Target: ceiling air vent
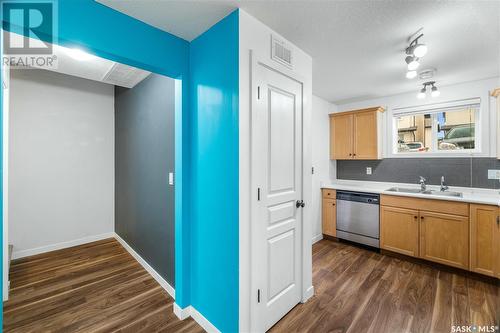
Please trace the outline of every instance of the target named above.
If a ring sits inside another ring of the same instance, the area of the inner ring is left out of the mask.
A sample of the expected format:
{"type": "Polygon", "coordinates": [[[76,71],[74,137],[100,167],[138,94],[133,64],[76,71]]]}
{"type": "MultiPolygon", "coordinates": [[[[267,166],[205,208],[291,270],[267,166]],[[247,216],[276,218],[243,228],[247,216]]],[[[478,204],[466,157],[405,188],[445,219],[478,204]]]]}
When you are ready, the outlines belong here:
{"type": "Polygon", "coordinates": [[[118,63],[115,63],[103,77],[103,82],[111,84],[128,88],[132,88],[148,76],[149,76],[150,72],[129,66],[118,63]]]}
{"type": "Polygon", "coordinates": [[[292,60],[293,60],[291,48],[288,46],[286,42],[274,36],[271,36],[271,48],[272,52],[271,57],[272,59],[289,68],[292,68],[292,60]]]}

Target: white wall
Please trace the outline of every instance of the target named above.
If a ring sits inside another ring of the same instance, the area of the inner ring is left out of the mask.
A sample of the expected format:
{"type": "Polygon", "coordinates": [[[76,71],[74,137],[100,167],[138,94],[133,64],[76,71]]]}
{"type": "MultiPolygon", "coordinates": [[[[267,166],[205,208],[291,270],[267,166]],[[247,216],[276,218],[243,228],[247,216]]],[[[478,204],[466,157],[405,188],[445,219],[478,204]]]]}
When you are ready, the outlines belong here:
{"type": "Polygon", "coordinates": [[[114,228],[114,86],[47,71],[30,69],[30,70],[11,70],[10,107],[9,215],[9,242],[14,245],[14,258],[47,251],[99,238],[112,233],[114,228]]]}
{"type": "Polygon", "coordinates": [[[3,83],[2,90],[2,112],[3,110],[2,119],[2,135],[3,142],[2,157],[3,155],[2,166],[3,194],[4,194],[2,202],[3,218],[3,256],[2,260],[3,268],[2,284],[3,288],[3,301],[8,300],[9,294],[9,271],[10,267],[9,258],[9,248],[8,207],[8,196],[4,195],[8,192],[8,183],[8,145],[9,139],[8,135],[9,131],[8,125],[9,117],[9,105],[10,71],[9,66],[4,65],[2,68],[2,79],[3,83]]]}
{"type": "MultiPolygon", "coordinates": [[[[418,84],[416,81],[414,92],[407,93],[383,97],[338,105],[338,112],[357,109],[374,106],[382,106],[386,108],[384,123],[383,151],[384,157],[391,157],[391,146],[392,128],[393,124],[392,119],[392,109],[398,108],[460,100],[479,97],[481,100],[481,123],[482,129],[481,144],[483,152],[476,156],[496,156],[497,127],[496,129],[497,117],[495,109],[494,99],[490,96],[490,92],[498,85],[499,78],[492,78],[483,80],[462,83],[448,86],[438,87],[442,94],[436,98],[430,98],[429,96],[424,100],[420,100],[416,98],[418,90],[418,84]]],[[[453,154],[447,154],[451,157],[453,154]]]]}
{"type": "Polygon", "coordinates": [[[293,51],[294,66],[292,70],[271,60],[271,35],[287,40],[256,19],[240,9],[239,14],[239,151],[239,231],[240,237],[239,244],[240,280],[239,303],[239,330],[246,332],[250,330],[250,304],[251,300],[250,291],[250,179],[250,100],[251,96],[250,85],[251,81],[250,58],[250,51],[260,60],[264,61],[277,70],[293,77],[297,77],[303,84],[303,104],[304,116],[303,120],[304,132],[304,144],[306,148],[303,153],[304,167],[308,172],[304,172],[303,195],[306,206],[303,211],[304,221],[303,235],[307,238],[308,246],[304,246],[303,257],[303,296],[309,293],[312,297],[312,275],[311,232],[312,222],[311,217],[313,210],[310,204],[312,195],[311,166],[310,133],[311,129],[312,87],[312,58],[290,42],[289,45],[293,51]]]}
{"type": "Polygon", "coordinates": [[[311,204],[312,210],[312,234],[313,242],[322,238],[321,203],[321,182],[329,182],[331,175],[331,168],[335,168],[336,163],[331,163],[329,149],[329,137],[330,133],[329,118],[329,114],[335,111],[336,106],[314,95],[312,97],[312,116],[311,124],[312,128],[311,137],[312,145],[311,150],[312,160],[312,164],[314,168],[314,173],[312,176],[312,200],[311,204]]]}

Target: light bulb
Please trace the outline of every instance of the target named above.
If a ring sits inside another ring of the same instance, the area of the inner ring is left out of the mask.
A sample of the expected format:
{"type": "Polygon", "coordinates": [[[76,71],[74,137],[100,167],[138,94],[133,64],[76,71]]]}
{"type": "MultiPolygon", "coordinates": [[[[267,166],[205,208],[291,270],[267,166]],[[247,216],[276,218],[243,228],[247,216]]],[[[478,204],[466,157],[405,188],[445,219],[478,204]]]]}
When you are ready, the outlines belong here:
{"type": "Polygon", "coordinates": [[[431,89],[431,95],[432,97],[436,97],[440,96],[440,91],[436,88],[438,87],[433,86],[431,89]]]}
{"type": "Polygon", "coordinates": [[[424,89],[423,87],[417,95],[417,98],[420,99],[424,99],[426,96],[426,89],[424,86],[424,89]]]}
{"type": "Polygon", "coordinates": [[[408,62],[408,70],[410,71],[414,71],[418,68],[420,64],[417,59],[412,60],[409,64],[408,62]]]}
{"type": "Polygon", "coordinates": [[[406,78],[411,79],[415,78],[417,76],[417,72],[414,70],[412,71],[408,71],[406,74],[406,78]]]}
{"type": "Polygon", "coordinates": [[[426,45],[424,44],[416,44],[413,50],[413,55],[418,58],[420,58],[427,54],[428,49],[426,45]]]}
{"type": "Polygon", "coordinates": [[[91,60],[95,58],[95,56],[77,48],[72,48],[60,47],[65,53],[74,59],[81,61],[86,61],[91,60]]]}

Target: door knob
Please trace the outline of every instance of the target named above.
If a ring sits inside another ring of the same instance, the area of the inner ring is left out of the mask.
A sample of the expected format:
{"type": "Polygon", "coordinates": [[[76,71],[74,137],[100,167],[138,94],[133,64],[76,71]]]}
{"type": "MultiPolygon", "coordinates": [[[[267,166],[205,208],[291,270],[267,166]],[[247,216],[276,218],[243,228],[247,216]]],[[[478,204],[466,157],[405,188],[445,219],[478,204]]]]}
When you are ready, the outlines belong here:
{"type": "Polygon", "coordinates": [[[296,206],[297,208],[304,207],[305,207],[305,204],[303,200],[297,200],[296,202],[296,206]]]}

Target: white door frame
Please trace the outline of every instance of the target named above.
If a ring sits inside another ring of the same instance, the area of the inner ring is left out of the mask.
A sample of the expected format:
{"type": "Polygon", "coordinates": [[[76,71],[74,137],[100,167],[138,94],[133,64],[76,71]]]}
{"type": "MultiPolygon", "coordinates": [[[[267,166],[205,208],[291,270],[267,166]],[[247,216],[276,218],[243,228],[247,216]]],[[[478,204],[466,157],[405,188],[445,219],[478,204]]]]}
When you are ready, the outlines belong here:
{"type": "MultiPolygon", "coordinates": [[[[302,188],[302,196],[306,206],[302,209],[302,229],[301,256],[301,302],[304,303],[315,293],[312,284],[312,251],[311,214],[312,187],[311,162],[310,120],[311,116],[311,100],[308,92],[311,92],[311,82],[300,75],[276,63],[270,62],[257,57],[250,50],[250,121],[249,142],[251,148],[252,142],[252,118],[253,106],[252,102],[257,93],[257,87],[256,80],[253,80],[257,66],[263,66],[295,81],[302,85],[302,188]]],[[[256,192],[254,191],[255,187],[252,177],[252,167],[253,159],[250,155],[250,210],[250,234],[247,236],[250,240],[244,243],[249,244],[249,251],[248,255],[240,255],[240,266],[247,265],[249,274],[248,279],[248,286],[240,285],[240,288],[249,288],[249,298],[248,302],[240,302],[240,304],[248,304],[250,313],[249,332],[256,332],[258,320],[255,315],[255,309],[257,302],[257,287],[253,285],[254,279],[253,275],[258,272],[252,272],[253,265],[252,264],[254,241],[250,238],[253,233],[252,226],[252,221],[255,214],[255,208],[254,203],[256,192]],[[241,262],[241,258],[249,258],[248,262],[241,262]]],[[[240,330],[247,331],[246,327],[240,327],[240,330]]],[[[243,247],[239,251],[246,251],[243,247]]],[[[240,292],[240,295],[245,295],[245,293],[240,292]]]]}

